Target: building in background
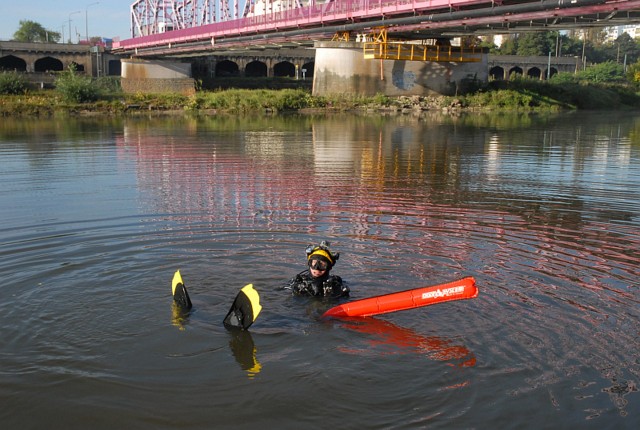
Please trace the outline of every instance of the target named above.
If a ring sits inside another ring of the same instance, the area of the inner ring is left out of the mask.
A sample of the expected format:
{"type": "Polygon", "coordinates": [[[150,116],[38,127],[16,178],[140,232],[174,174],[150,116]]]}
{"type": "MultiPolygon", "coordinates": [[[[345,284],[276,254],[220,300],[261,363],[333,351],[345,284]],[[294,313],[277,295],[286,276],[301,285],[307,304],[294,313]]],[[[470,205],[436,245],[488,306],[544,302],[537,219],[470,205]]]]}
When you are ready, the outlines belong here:
{"type": "Polygon", "coordinates": [[[603,28],[606,33],[606,40],[607,42],[616,40],[618,37],[624,33],[627,33],[633,39],[640,35],[640,25],[620,25],[622,26],[607,27],[603,28]]]}

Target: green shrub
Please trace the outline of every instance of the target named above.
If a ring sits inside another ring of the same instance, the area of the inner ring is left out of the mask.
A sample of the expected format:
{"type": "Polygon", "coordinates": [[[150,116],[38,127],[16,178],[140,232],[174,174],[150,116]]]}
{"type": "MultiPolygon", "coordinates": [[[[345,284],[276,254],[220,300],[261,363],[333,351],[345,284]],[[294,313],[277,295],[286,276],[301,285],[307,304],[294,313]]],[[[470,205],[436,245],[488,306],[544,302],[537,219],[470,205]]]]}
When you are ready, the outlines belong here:
{"type": "Polygon", "coordinates": [[[623,66],[611,61],[593,65],[589,67],[585,70],[578,73],[578,77],[582,80],[586,80],[595,83],[603,83],[620,82],[625,80],[625,75],[623,66]]]}
{"type": "Polygon", "coordinates": [[[579,82],[579,78],[575,73],[565,72],[559,72],[550,78],[549,82],[553,84],[571,84],[579,82]]]}
{"type": "Polygon", "coordinates": [[[388,106],[390,105],[392,101],[390,97],[381,93],[376,93],[372,98],[372,103],[377,104],[383,106],[388,106]]]}
{"type": "Polygon", "coordinates": [[[572,97],[576,106],[580,109],[605,109],[618,108],[621,102],[619,96],[614,92],[606,88],[588,84],[589,85],[579,85],[574,87],[572,93],[572,97]]]}
{"type": "Polygon", "coordinates": [[[142,109],[151,110],[180,110],[190,107],[191,98],[185,95],[176,93],[159,93],[151,94],[138,92],[140,93],[126,95],[127,104],[136,105],[142,109]]]}
{"type": "Polygon", "coordinates": [[[294,110],[309,107],[310,105],[310,96],[306,91],[286,89],[277,92],[277,97],[274,98],[273,103],[273,108],[277,110],[294,110]]]}
{"type": "Polygon", "coordinates": [[[640,83],[640,61],[637,62],[632,64],[628,66],[626,73],[626,77],[629,82],[636,84],[636,85],[640,83]]]}
{"type": "Polygon", "coordinates": [[[61,94],[64,101],[74,103],[81,103],[92,102],[98,99],[100,94],[99,86],[95,85],[90,77],[78,75],[74,67],[70,67],[68,70],[59,74],[55,81],[56,90],[61,94]]]}
{"type": "Polygon", "coordinates": [[[269,109],[277,111],[294,110],[310,106],[312,98],[309,93],[303,90],[296,90],[290,89],[276,90],[258,89],[254,90],[242,89],[228,89],[230,90],[200,93],[190,102],[190,108],[195,109],[218,109],[223,111],[240,112],[264,111],[269,109]]]}
{"type": "Polygon", "coordinates": [[[25,78],[23,75],[16,72],[2,72],[0,75],[0,94],[24,94],[27,90],[27,83],[25,78]]]}
{"type": "Polygon", "coordinates": [[[534,98],[531,94],[514,90],[508,89],[509,90],[491,91],[478,93],[466,96],[464,99],[469,106],[487,106],[499,108],[510,108],[514,109],[534,106],[534,98]]]}

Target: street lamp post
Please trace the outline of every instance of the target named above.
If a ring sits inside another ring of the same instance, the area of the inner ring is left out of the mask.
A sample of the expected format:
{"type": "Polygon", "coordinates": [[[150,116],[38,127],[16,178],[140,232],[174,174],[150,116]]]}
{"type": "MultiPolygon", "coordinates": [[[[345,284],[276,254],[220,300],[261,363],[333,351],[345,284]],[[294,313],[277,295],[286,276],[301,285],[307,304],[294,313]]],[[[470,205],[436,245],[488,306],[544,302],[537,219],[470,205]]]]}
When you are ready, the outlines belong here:
{"type": "Polygon", "coordinates": [[[87,43],[90,44],[89,41],[88,21],[88,8],[92,6],[100,4],[98,3],[100,2],[95,2],[86,6],[85,11],[85,34],[87,43]]]}
{"type": "Polygon", "coordinates": [[[70,13],[68,18],[69,32],[69,42],[72,43],[71,23],[71,16],[75,14],[82,12],[80,11],[76,11],[71,13],[70,13]]]}

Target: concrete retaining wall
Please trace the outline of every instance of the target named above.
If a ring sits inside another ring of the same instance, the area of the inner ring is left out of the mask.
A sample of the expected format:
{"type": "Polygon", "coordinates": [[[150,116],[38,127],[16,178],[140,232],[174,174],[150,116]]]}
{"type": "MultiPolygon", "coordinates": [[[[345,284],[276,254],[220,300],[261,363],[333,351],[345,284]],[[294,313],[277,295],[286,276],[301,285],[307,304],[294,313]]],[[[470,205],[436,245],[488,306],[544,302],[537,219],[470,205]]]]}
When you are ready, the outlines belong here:
{"type": "Polygon", "coordinates": [[[186,95],[191,95],[195,94],[195,84],[193,78],[173,79],[157,79],[153,78],[143,79],[139,79],[121,78],[121,87],[125,93],[178,93],[186,95]]]}
{"type": "Polygon", "coordinates": [[[454,95],[465,91],[469,81],[475,79],[485,83],[488,78],[487,59],[485,54],[481,62],[453,63],[364,59],[361,42],[316,42],[316,56],[313,89],[313,95],[322,96],[333,94],[355,94],[371,96],[379,93],[390,96],[413,95],[454,95]]]}
{"type": "Polygon", "coordinates": [[[121,85],[124,92],[131,93],[163,93],[172,92],[190,95],[195,94],[195,83],[191,76],[191,64],[167,61],[153,60],[126,59],[122,61],[122,74],[121,85]]]}

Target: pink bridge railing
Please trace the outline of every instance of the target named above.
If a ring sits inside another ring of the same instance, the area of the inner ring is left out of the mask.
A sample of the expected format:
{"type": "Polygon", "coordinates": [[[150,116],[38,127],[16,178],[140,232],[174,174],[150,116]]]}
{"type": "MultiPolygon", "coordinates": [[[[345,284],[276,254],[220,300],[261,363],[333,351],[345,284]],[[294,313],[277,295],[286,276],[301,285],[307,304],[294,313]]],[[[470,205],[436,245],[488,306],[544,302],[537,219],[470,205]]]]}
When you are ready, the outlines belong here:
{"type": "MultiPolygon", "coordinates": [[[[326,3],[297,7],[286,10],[239,18],[154,34],[146,35],[125,40],[114,40],[113,50],[128,50],[160,47],[160,49],[174,49],[173,45],[185,45],[191,42],[199,42],[210,41],[212,46],[226,38],[265,34],[282,33],[282,39],[289,37],[284,32],[344,25],[355,22],[417,16],[423,15],[426,22],[430,15],[439,16],[451,11],[463,11],[476,12],[480,9],[487,9],[487,14],[470,19],[464,14],[458,14],[457,18],[436,23],[429,23],[429,28],[443,28],[447,26],[492,23],[555,17],[572,17],[580,14],[611,13],[640,8],[640,0],[561,0],[545,1],[546,10],[518,12],[492,13],[504,7],[508,9],[507,2],[515,8],[527,3],[540,3],[544,0],[371,0],[334,0],[326,3]]],[[[298,33],[298,38],[311,38],[310,34],[298,33]]],[[[420,28],[422,23],[415,23],[413,27],[420,28]]],[[[408,24],[404,29],[410,30],[413,26],[408,24]]],[[[328,28],[325,33],[331,33],[328,28]]]]}
{"type": "Polygon", "coordinates": [[[365,18],[386,17],[442,10],[452,10],[462,6],[478,4],[491,4],[493,0],[336,0],[326,3],[300,7],[292,9],[213,23],[191,28],[187,28],[132,38],[124,40],[114,40],[113,49],[124,49],[143,48],[156,46],[200,41],[210,39],[214,44],[216,38],[239,36],[251,34],[342,24],[365,18]]]}

